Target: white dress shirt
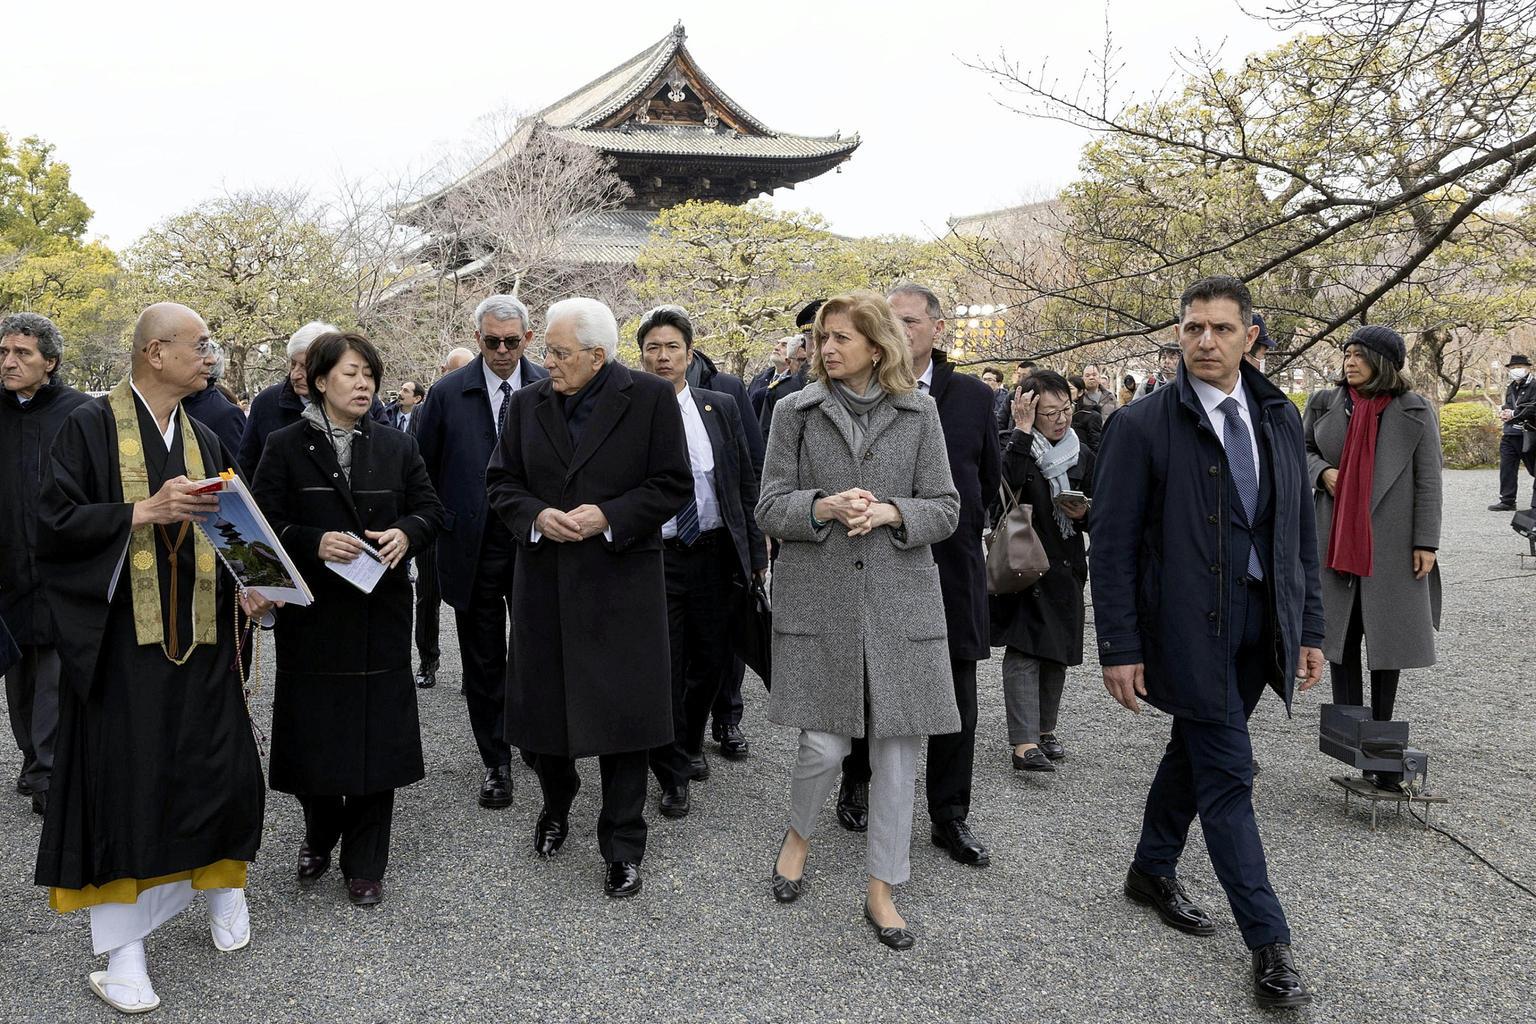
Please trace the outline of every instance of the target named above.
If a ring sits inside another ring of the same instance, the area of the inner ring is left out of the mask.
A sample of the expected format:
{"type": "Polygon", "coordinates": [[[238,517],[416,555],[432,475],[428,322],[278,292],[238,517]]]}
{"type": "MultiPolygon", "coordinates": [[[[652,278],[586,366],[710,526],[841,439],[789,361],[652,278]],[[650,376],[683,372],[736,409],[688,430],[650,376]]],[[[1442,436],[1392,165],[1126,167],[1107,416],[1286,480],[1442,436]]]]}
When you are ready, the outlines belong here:
{"type": "Polygon", "coordinates": [[[1256,426],[1252,419],[1242,380],[1240,375],[1230,395],[1216,387],[1190,374],[1189,379],[1210,423],[1218,438],[1224,442],[1224,431],[1225,413],[1218,407],[1229,397],[1236,399],[1240,418],[1247,427],[1256,480],[1261,478],[1256,426]]]}
{"type": "MultiPolygon", "coordinates": [[[[504,397],[500,390],[503,379],[494,373],[487,362],[482,359],[482,368],[487,388],[490,410],[493,424],[499,422],[501,407],[504,397]]],[[[521,374],[521,359],[519,359],[511,376],[507,379],[514,393],[522,387],[521,374]]]]}
{"type": "Polygon", "coordinates": [[[934,369],[934,360],[930,357],[928,364],[923,374],[918,377],[917,383],[921,385],[920,391],[926,394],[931,392],[931,388],[934,369]]]}
{"type": "MultiPolygon", "coordinates": [[[[689,387],[685,386],[676,396],[685,428],[689,460],[694,482],[694,497],[698,518],[698,527],[701,533],[721,527],[723,523],[714,485],[714,455],[707,429],[689,387]]],[[[662,526],[663,539],[674,539],[677,533],[676,516],[662,526]]]]}

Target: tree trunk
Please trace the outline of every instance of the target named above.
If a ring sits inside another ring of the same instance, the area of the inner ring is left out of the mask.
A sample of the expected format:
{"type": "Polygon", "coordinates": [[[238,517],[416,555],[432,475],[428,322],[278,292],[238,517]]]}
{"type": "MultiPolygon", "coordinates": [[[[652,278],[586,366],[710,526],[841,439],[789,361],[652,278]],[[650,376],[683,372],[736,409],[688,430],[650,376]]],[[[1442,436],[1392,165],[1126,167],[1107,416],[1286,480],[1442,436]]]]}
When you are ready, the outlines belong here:
{"type": "Polygon", "coordinates": [[[1444,383],[1441,376],[1444,366],[1445,351],[1453,339],[1452,330],[1446,326],[1418,332],[1414,344],[1408,349],[1407,368],[1413,380],[1415,389],[1438,409],[1449,396],[1444,394],[1444,383]]]}

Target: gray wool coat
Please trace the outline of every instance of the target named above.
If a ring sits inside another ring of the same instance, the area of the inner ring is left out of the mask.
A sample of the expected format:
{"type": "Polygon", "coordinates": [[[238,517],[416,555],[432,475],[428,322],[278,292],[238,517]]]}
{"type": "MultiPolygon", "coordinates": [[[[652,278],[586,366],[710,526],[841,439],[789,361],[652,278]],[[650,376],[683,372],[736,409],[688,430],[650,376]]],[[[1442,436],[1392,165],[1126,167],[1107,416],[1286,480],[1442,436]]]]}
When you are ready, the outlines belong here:
{"type": "Polygon", "coordinates": [[[856,453],[850,415],[822,383],[814,382],[779,402],[772,421],[756,517],[764,532],[782,542],[773,573],[773,682],[767,715],[778,724],[846,736],[883,738],[954,733],[961,727],[951,672],[940,580],[930,546],[950,536],[959,522],[960,498],[951,476],[937,405],[921,393],[887,397],[871,414],[869,427],[856,453]],[[903,530],[882,527],[862,537],[850,537],[841,522],[813,527],[810,511],[819,497],[860,486],[901,509],[903,530]]]}
{"type": "Polygon", "coordinates": [[[1339,467],[1350,421],[1342,388],[1314,393],[1303,414],[1310,482],[1314,485],[1320,571],[1325,621],[1324,656],[1332,663],[1344,662],[1343,641],[1350,619],[1358,583],[1366,650],[1365,665],[1372,670],[1425,667],[1436,663],[1434,633],[1440,626],[1441,590],[1439,563],[1424,580],[1415,580],[1412,568],[1413,548],[1439,548],[1442,513],[1442,454],[1437,418],[1428,401],[1412,391],[1392,400],[1382,413],[1378,434],[1371,503],[1373,558],[1372,576],[1359,578],[1327,568],[1327,558],[1335,500],[1320,483],[1323,470],[1339,467]]]}

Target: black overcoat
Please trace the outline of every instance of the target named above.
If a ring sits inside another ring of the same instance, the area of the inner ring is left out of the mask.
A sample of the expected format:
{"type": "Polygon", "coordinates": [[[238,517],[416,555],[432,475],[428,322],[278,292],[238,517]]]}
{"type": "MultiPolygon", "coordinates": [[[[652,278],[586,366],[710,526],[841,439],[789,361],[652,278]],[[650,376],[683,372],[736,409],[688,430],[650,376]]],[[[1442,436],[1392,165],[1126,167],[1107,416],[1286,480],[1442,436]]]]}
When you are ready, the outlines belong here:
{"type": "Polygon", "coordinates": [[[37,557],[39,502],[43,485],[43,471],[54,439],[64,421],[73,410],[91,400],[89,396],[63,384],[49,383],[38,389],[31,401],[23,406],[12,391],[0,391],[0,535],[6,539],[0,545],[0,612],[18,645],[53,645],[57,642],[53,617],[44,593],[37,557]]]}
{"type": "MultiPolygon", "coordinates": [[[[252,399],[236,457],[240,470],[248,480],[254,478],[267,440],[274,431],[300,421],[306,403],[293,389],[287,377],[262,390],[252,399]]],[[[382,402],[375,396],[367,417],[375,423],[388,423],[388,415],[382,402]]]]}
{"type": "MultiPolygon", "coordinates": [[[[1049,559],[1050,569],[1034,587],[1018,593],[991,596],[992,644],[1011,647],[1030,657],[1073,666],[1083,663],[1084,596],[1088,568],[1085,550],[1085,532],[1089,519],[1075,521],[1073,537],[1064,537],[1056,523],[1050,485],[1032,455],[1032,435],[1014,429],[1003,451],[1003,478],[1018,492],[1019,500],[1032,506],[1034,528],[1049,559]]],[[[1080,445],[1079,461],[1067,471],[1070,488],[1092,496],[1094,453],[1085,445],[1080,445]]]]}
{"type": "Polygon", "coordinates": [[[755,571],[767,569],[767,551],[765,541],[754,514],[759,494],[758,477],[753,468],[747,431],[741,418],[738,404],[730,394],[698,388],[690,388],[711,444],[714,460],[714,488],[724,527],[730,533],[740,572],[740,582],[745,585],[755,571]]]}
{"type": "Polygon", "coordinates": [[[673,741],[671,685],[661,526],[684,506],[693,494],[684,427],[672,385],[614,363],[585,425],[579,445],[573,446],[559,401],[547,379],[515,392],[504,431],[486,472],[490,503],[520,546],[514,570],[512,600],[513,657],[509,657],[505,707],[506,741],[527,752],[574,757],[650,749],[673,741]],[[611,540],[600,535],[570,544],[531,538],[538,513],[551,506],[567,511],[588,503],[600,506],[610,524],[611,540]]]}
{"type": "MultiPolygon", "coordinates": [[[[217,382],[210,380],[204,390],[183,400],[182,406],[189,416],[213,430],[225,448],[233,452],[238,450],[244,435],[246,417],[239,406],[229,400],[219,388],[217,382]]],[[[232,468],[225,465],[218,470],[232,468]]]]}
{"type": "Polygon", "coordinates": [[[353,442],[350,485],[325,434],[303,420],[269,436],[253,488],[258,503],[315,596],[312,606],[285,606],[276,612],[276,668],[269,779],[273,790],[301,794],[362,794],[397,788],[422,779],[424,773],[411,654],[413,595],[405,558],[366,594],[325,567],[317,552],[326,531],[403,530],[414,554],[433,541],[443,515],[413,438],[402,431],[364,419],[353,442]]]}
{"type": "Polygon", "coordinates": [[[933,556],[939,570],[950,653],[952,659],[977,661],[991,657],[982,532],[984,528],[986,505],[998,491],[1001,469],[998,437],[992,418],[992,390],[980,379],[959,373],[937,351],[929,393],[937,405],[953,482],[960,496],[960,522],[953,535],[933,545],[933,556]]]}
{"type": "MultiPolygon", "coordinates": [[[[425,465],[444,507],[444,523],[436,542],[437,570],[443,599],[456,610],[468,610],[471,601],[485,527],[490,514],[486,486],[486,467],[496,444],[496,428],[490,410],[482,355],[438,380],[413,418],[414,435],[418,439],[425,465]]],[[[548,376],[546,371],[522,356],[520,380],[524,388],[548,376]]]]}

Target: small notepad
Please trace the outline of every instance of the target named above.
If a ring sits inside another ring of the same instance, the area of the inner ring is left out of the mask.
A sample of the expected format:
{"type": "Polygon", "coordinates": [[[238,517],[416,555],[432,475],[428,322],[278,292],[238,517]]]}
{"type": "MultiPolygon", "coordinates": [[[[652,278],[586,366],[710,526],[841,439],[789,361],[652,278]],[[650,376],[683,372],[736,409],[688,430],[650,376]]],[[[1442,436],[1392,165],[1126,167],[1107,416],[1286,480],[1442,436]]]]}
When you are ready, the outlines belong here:
{"type": "Polygon", "coordinates": [[[348,532],[347,535],[362,544],[363,552],[350,563],[324,562],[327,568],[365,593],[371,594],[377,583],[384,575],[387,569],[378,550],[354,533],[348,532]]]}

